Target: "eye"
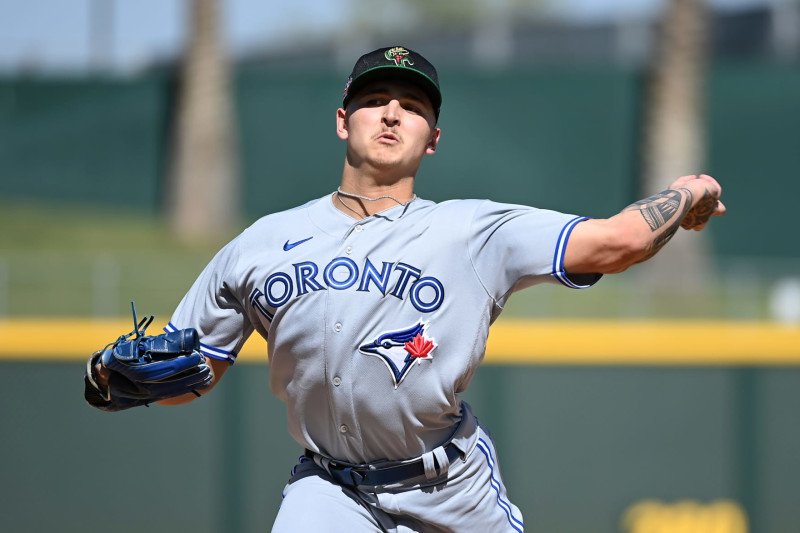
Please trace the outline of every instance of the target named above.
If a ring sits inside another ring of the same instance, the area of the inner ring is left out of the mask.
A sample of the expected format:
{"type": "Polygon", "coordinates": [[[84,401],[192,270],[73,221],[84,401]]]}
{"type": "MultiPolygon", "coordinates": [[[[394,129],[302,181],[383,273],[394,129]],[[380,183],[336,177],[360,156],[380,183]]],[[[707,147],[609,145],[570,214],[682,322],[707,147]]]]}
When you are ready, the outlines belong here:
{"type": "Polygon", "coordinates": [[[392,347],[392,343],[391,342],[387,340],[382,343],[382,346],[387,349],[391,348],[392,347]]]}

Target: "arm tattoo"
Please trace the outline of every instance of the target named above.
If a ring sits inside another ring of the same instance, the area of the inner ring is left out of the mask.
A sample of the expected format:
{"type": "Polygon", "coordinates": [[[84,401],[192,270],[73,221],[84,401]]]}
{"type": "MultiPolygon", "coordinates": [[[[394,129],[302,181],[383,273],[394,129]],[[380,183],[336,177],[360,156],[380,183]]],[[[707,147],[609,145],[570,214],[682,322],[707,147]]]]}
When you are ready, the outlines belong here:
{"type": "Polygon", "coordinates": [[[708,220],[715,210],[717,205],[717,201],[708,190],[706,190],[696,206],[687,213],[683,220],[681,226],[688,229],[698,226],[708,221],[708,220]]]}
{"type": "MultiPolygon", "coordinates": [[[[666,190],[637,202],[625,209],[628,210],[634,210],[638,209],[654,233],[661,227],[668,223],[676,214],[680,206],[682,200],[682,196],[680,192],[676,190],[666,190]]],[[[686,206],[690,207],[692,202],[692,193],[687,189],[680,189],[688,193],[688,199],[686,206]]]]}
{"type": "Polygon", "coordinates": [[[652,244],[651,252],[643,260],[649,259],[657,252],[674,236],[684,217],[691,208],[693,199],[692,192],[682,187],[680,190],[667,190],[634,203],[627,207],[625,211],[638,210],[653,232],[657,231],[666,226],[662,233],[656,237],[652,244]],[[687,194],[687,198],[682,208],[683,192],[687,194]]]}

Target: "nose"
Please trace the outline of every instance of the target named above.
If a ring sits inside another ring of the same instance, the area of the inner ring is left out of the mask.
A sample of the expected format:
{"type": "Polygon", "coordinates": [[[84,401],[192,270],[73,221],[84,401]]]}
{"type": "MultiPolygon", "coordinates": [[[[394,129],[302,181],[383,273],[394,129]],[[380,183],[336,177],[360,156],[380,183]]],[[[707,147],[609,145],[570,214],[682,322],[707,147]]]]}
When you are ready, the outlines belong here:
{"type": "Polygon", "coordinates": [[[392,99],[384,106],[384,110],[382,119],[385,124],[390,125],[395,125],[399,123],[400,119],[400,111],[401,109],[399,101],[395,99],[392,99]]]}

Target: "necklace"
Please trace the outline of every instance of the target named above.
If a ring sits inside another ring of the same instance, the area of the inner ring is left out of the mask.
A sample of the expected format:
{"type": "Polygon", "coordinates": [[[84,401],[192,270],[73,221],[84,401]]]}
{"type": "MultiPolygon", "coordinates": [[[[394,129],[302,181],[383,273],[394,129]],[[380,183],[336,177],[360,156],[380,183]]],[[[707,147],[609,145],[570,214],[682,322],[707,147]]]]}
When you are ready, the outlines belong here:
{"type": "Polygon", "coordinates": [[[362,213],[360,213],[348,205],[348,204],[344,202],[340,194],[339,195],[337,191],[337,196],[336,196],[339,201],[344,207],[357,215],[359,219],[362,219],[366,216],[362,213]]]}
{"type": "Polygon", "coordinates": [[[417,198],[416,194],[413,194],[411,198],[407,202],[402,202],[392,196],[388,195],[381,196],[373,198],[352,193],[345,192],[341,190],[341,187],[338,187],[336,192],[338,197],[340,195],[372,202],[377,201],[383,199],[390,199],[397,203],[397,204],[401,206],[405,206],[417,198]]]}

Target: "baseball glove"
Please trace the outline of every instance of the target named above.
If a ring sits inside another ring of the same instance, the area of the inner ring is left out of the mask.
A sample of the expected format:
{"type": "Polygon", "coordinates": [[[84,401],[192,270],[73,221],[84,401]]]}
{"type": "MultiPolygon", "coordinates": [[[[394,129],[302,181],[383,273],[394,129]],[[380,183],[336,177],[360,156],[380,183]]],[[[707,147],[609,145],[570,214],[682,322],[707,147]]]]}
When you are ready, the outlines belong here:
{"type": "Polygon", "coordinates": [[[93,354],[88,360],[85,378],[85,399],[92,406],[105,411],[118,411],[189,393],[200,396],[199,391],[209,387],[213,381],[213,374],[203,355],[199,350],[199,339],[196,331],[190,328],[154,336],[146,336],[145,331],[155,317],[144,318],[138,323],[135,308],[132,302],[134,325],[134,330],[93,354]],[[107,386],[98,376],[98,361],[107,379],[107,386]]]}

